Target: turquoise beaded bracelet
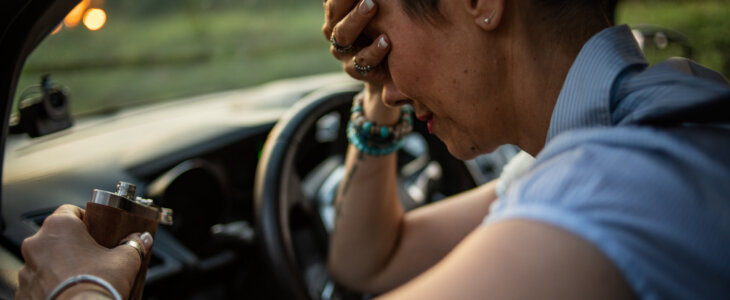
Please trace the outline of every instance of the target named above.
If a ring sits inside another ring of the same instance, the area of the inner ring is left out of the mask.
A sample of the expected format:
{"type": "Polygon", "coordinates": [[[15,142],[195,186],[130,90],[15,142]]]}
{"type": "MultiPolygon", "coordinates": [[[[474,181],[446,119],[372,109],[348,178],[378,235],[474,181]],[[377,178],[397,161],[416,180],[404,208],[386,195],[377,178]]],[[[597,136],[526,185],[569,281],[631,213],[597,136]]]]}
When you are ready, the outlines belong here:
{"type": "Polygon", "coordinates": [[[364,153],[369,155],[376,156],[382,156],[390,154],[395,152],[402,147],[403,141],[399,140],[386,144],[373,145],[362,138],[362,136],[358,134],[352,122],[349,122],[347,132],[348,140],[355,148],[364,153]]]}
{"type": "Polygon", "coordinates": [[[410,106],[406,105],[401,107],[401,115],[398,123],[394,126],[379,125],[366,119],[364,115],[362,106],[363,100],[362,93],[355,97],[351,110],[351,119],[348,125],[347,131],[348,141],[360,151],[366,154],[377,156],[387,155],[395,152],[402,147],[402,138],[411,132],[413,128],[413,118],[412,114],[413,110],[410,106]]]}
{"type": "Polygon", "coordinates": [[[413,110],[411,106],[405,105],[401,107],[401,115],[398,123],[394,126],[378,125],[373,122],[366,119],[363,113],[363,109],[362,105],[363,101],[363,97],[359,95],[355,97],[351,110],[351,121],[358,133],[362,135],[367,139],[380,143],[381,142],[386,143],[392,140],[399,140],[403,137],[411,132],[413,128],[413,118],[412,114],[413,110]]]}

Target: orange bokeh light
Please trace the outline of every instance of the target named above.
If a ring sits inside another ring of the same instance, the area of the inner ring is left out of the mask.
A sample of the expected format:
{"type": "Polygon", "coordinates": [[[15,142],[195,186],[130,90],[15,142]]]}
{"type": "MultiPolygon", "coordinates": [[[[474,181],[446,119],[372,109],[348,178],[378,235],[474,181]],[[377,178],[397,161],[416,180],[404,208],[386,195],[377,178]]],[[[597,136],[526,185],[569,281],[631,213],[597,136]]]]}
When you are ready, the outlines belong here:
{"type": "Polygon", "coordinates": [[[94,31],[101,29],[105,24],[107,16],[104,10],[96,8],[92,8],[94,9],[90,9],[84,14],[83,21],[84,24],[89,30],[94,31]]]}
{"type": "Polygon", "coordinates": [[[59,24],[51,33],[51,35],[54,35],[58,33],[62,29],[63,25],[63,23],[59,24]]]}
{"type": "Polygon", "coordinates": [[[81,20],[90,4],[90,0],[83,0],[65,17],[64,21],[64,25],[69,28],[72,28],[78,25],[81,20]]]}

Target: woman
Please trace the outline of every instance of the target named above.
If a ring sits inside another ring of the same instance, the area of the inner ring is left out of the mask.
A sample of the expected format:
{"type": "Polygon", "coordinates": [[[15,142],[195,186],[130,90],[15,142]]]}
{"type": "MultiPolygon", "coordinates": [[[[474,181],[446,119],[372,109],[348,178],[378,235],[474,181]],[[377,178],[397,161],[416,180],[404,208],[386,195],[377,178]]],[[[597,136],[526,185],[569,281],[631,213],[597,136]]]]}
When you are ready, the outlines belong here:
{"type": "MultiPolygon", "coordinates": [[[[362,0],[353,8],[352,0],[325,0],[325,34],[332,43],[332,51],[349,74],[365,82],[365,91],[353,109],[354,118],[350,130],[346,181],[342,183],[337,202],[338,217],[331,244],[330,269],[337,280],[356,289],[384,294],[384,298],[405,299],[521,298],[575,299],[670,298],[729,298],[730,262],[726,254],[730,249],[730,187],[723,183],[730,177],[730,157],[713,155],[730,148],[727,115],[715,113],[727,107],[728,85],[690,75],[708,71],[683,60],[648,68],[627,27],[611,27],[602,1],[404,0],[362,0]],[[395,183],[395,151],[408,123],[408,111],[397,108],[410,103],[416,115],[458,158],[467,159],[509,142],[538,157],[532,169],[497,197],[495,182],[405,215],[398,202],[395,183]]],[[[57,274],[79,275],[78,266],[49,258],[38,245],[70,235],[84,235],[85,229],[75,225],[83,212],[65,215],[69,226],[59,226],[52,235],[45,226],[23,251],[29,264],[21,275],[21,294],[33,291],[45,296],[63,277],[34,286],[22,285],[24,274],[49,272],[38,265],[53,264],[57,274]]],[[[110,282],[124,296],[130,289],[120,278],[133,279],[133,271],[102,268],[88,271],[110,282]]],[[[72,248],[78,254],[95,248],[92,240],[74,240],[74,248],[65,243],[51,244],[58,249],[72,248]]],[[[125,256],[133,260],[131,246],[115,253],[103,252],[109,259],[125,256]]],[[[61,295],[68,297],[90,292],[93,284],[61,295]]]]}
{"type": "MultiPolygon", "coordinates": [[[[681,217],[702,218],[711,212],[688,208],[683,216],[680,206],[690,206],[691,199],[671,195],[695,188],[662,190],[687,172],[709,173],[709,169],[683,170],[654,184],[640,181],[644,176],[670,171],[677,162],[702,157],[694,147],[675,151],[673,159],[662,160],[642,153],[647,149],[680,138],[681,134],[665,137],[639,130],[617,131],[591,128],[635,123],[643,117],[631,111],[663,111],[662,105],[640,107],[632,101],[656,101],[647,91],[662,97],[670,91],[700,99],[728,93],[726,85],[716,85],[682,74],[664,65],[638,75],[647,66],[627,27],[610,28],[606,1],[370,1],[326,0],[324,34],[332,44],[331,51],[351,76],[365,81],[363,116],[377,125],[396,125],[400,111],[395,107],[411,103],[418,119],[427,122],[430,132],[440,138],[457,158],[470,159],[508,142],[542,158],[527,179],[500,199],[483,226],[479,226],[496,197],[495,182],[405,215],[398,201],[395,182],[395,155],[369,156],[367,147],[351,146],[347,158],[348,174],[337,199],[338,217],[330,251],[330,271],[340,283],[359,290],[380,293],[400,287],[387,296],[395,298],[608,298],[652,297],[715,298],[729,293],[718,285],[708,285],[709,294],[698,294],[678,287],[719,263],[725,267],[721,283],[729,284],[728,262],[720,252],[691,254],[686,268],[673,276],[662,275],[662,268],[644,263],[633,265],[635,252],[651,249],[648,254],[637,258],[669,260],[692,251],[680,245],[690,237],[721,224],[724,229],[696,240],[707,245],[716,236],[728,236],[728,220],[715,220],[633,248],[624,245],[635,242],[636,235],[659,235],[681,224],[681,217]],[[675,209],[656,212],[657,221],[672,215],[672,221],[629,226],[633,222],[643,222],[640,215],[620,214],[621,210],[648,209],[666,200],[679,206],[675,209]],[[640,205],[631,203],[637,191],[653,198],[640,205]],[[687,87],[694,84],[706,86],[711,93],[687,87]],[[646,135],[645,144],[633,145],[636,138],[646,135]],[[651,72],[665,72],[671,79],[654,76],[651,72]],[[648,167],[644,170],[631,168],[631,162],[648,167]],[[651,230],[650,226],[667,226],[661,230],[651,230]],[[552,145],[545,154],[546,141],[552,145]]],[[[727,214],[730,208],[720,188],[705,200],[719,204],[727,214]]],[[[363,135],[353,145],[379,145],[363,135]]],[[[660,98],[668,103],[679,99],[689,106],[693,105],[681,98],[660,98]]],[[[727,251],[730,244],[725,238],[721,248],[727,251]]],[[[728,132],[719,135],[727,146],[728,132]]],[[[723,173],[729,174],[726,158],[723,173]]],[[[713,178],[720,185],[722,176],[713,178]]],[[[721,142],[712,149],[722,149],[721,142]]]]}

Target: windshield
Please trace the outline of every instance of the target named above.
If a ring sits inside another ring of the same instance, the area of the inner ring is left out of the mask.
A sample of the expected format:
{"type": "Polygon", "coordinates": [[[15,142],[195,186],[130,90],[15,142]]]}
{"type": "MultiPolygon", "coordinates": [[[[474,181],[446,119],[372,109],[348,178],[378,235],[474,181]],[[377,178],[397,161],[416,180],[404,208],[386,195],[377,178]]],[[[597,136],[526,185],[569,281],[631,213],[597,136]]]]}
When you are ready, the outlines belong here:
{"type": "MultiPolygon", "coordinates": [[[[83,0],[35,51],[28,60],[19,83],[16,102],[28,88],[39,84],[43,74],[50,74],[53,81],[66,89],[71,101],[71,113],[75,116],[113,111],[131,105],[174,100],[195,95],[245,87],[277,79],[341,70],[339,63],[329,55],[327,42],[319,32],[323,20],[321,1],[282,0],[161,0],[151,1],[129,0],[119,1],[83,0]]],[[[658,31],[653,27],[640,27],[645,33],[642,42],[651,63],[673,56],[687,56],[725,74],[730,75],[730,6],[723,0],[712,1],[680,0],[668,4],[664,1],[621,1],[617,9],[617,23],[662,25],[658,31]]]]}
{"type": "Polygon", "coordinates": [[[151,1],[129,0],[119,1],[83,0],[65,19],[52,34],[43,41],[27,60],[16,92],[16,103],[25,90],[39,84],[44,74],[51,74],[51,81],[66,88],[71,102],[71,112],[74,116],[112,111],[135,104],[175,100],[189,96],[249,86],[277,79],[339,70],[339,64],[327,52],[328,44],[321,34],[322,4],[316,1],[287,0],[283,1],[183,0],[159,0],[151,1]]]}

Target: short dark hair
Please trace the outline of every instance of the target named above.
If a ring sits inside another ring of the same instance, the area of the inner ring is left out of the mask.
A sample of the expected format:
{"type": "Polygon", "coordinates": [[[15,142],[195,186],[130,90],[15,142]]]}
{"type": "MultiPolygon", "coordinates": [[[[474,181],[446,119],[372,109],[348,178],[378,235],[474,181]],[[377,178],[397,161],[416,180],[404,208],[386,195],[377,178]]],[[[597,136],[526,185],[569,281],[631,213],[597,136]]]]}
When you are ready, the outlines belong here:
{"type": "Polygon", "coordinates": [[[410,18],[419,20],[432,22],[433,21],[444,21],[445,19],[438,7],[439,3],[439,0],[399,0],[400,5],[405,12],[410,18]]]}
{"type": "Polygon", "coordinates": [[[535,28],[545,28],[533,38],[538,42],[558,43],[570,47],[577,45],[581,45],[597,32],[613,24],[613,11],[616,1],[606,0],[532,0],[526,2],[524,14],[535,28]]]}
{"type": "MultiPolygon", "coordinates": [[[[532,0],[532,6],[543,12],[548,12],[554,16],[565,15],[565,11],[574,12],[589,9],[589,10],[598,8],[600,12],[601,21],[606,21],[611,25],[613,22],[615,9],[617,0],[532,0]]],[[[445,20],[439,9],[439,0],[399,0],[402,9],[413,19],[418,19],[428,21],[441,20],[445,20]]]]}
{"type": "Polygon", "coordinates": [[[598,19],[601,23],[613,24],[613,14],[615,7],[617,1],[613,0],[533,0],[529,3],[532,8],[532,10],[546,16],[550,19],[565,20],[577,20],[581,21],[598,19]]]}

